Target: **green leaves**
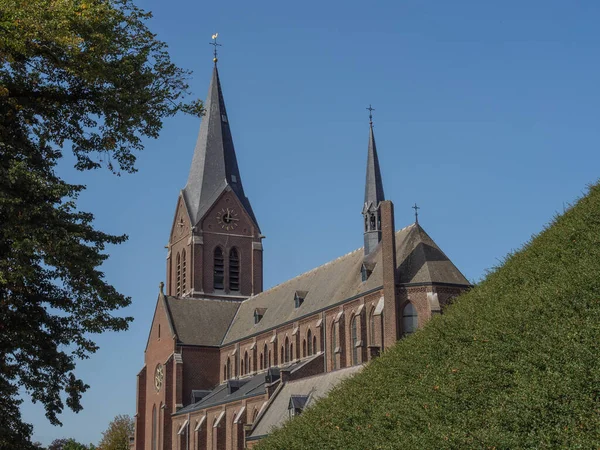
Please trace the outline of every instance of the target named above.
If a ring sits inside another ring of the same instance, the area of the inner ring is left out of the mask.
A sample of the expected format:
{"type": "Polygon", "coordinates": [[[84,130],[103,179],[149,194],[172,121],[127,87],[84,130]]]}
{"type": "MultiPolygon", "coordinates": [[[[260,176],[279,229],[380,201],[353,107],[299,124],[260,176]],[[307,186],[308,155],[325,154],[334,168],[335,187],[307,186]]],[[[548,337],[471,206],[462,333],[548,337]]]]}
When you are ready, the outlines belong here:
{"type": "Polygon", "coordinates": [[[0,448],[27,448],[30,427],[21,423],[16,386],[22,386],[33,400],[43,403],[48,419],[55,425],[64,406],[63,393],[70,410],[79,411],[81,397],[88,386],[74,374],[76,358],[88,358],[97,348],[89,334],[125,330],[132,318],[115,316],[113,312],[130,304],[130,299],[117,292],[105,279],[100,267],[107,258],[106,246],[124,242],[128,237],[107,234],[93,228],[93,214],[77,210],[77,196],[85,187],[70,184],[56,176],[55,167],[63,152],[70,148],[77,158],[76,169],[87,170],[105,166],[114,173],[135,172],[136,153],[143,149],[142,138],[157,137],[164,119],[180,111],[201,115],[203,105],[197,100],[188,101],[187,72],[171,63],[166,47],[145,25],[151,15],[138,8],[129,0],[0,0],[0,383],[1,387],[0,416],[9,418],[0,422],[0,448]]]}
{"type": "Polygon", "coordinates": [[[477,287],[457,299],[442,316],[435,318],[420,332],[402,341],[371,363],[359,374],[335,389],[331,394],[262,442],[257,448],[281,449],[337,448],[342,449],[385,448],[414,448],[425,449],[470,448],[503,449],[526,448],[545,449],[600,448],[600,254],[600,185],[591,186],[589,193],[520,251],[512,254],[477,287]]]}

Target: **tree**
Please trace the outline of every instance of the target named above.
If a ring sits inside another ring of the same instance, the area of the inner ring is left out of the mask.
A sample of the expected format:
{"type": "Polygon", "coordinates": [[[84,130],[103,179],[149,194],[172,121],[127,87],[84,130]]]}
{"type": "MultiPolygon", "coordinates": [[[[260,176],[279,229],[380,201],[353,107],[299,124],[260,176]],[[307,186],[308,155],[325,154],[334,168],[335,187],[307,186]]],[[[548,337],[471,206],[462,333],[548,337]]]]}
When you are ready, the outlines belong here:
{"type": "Polygon", "coordinates": [[[55,168],[64,151],[71,150],[76,157],[76,169],[83,170],[105,167],[117,174],[135,172],[136,152],[143,150],[143,137],[158,137],[164,118],[182,111],[200,115],[203,105],[197,100],[187,101],[189,73],[171,63],[166,47],[145,25],[151,15],[126,0],[0,0],[0,418],[0,448],[30,448],[31,425],[23,423],[20,415],[18,389],[22,386],[34,402],[41,402],[51,423],[60,424],[58,416],[64,408],[63,397],[72,411],[81,411],[81,397],[88,387],[74,372],[76,359],[88,357],[98,349],[90,334],[127,329],[131,318],[115,316],[115,312],[131,302],[106,281],[100,267],[107,257],[105,246],[124,242],[127,237],[107,234],[94,228],[92,214],[78,210],[76,200],[85,187],[70,184],[56,175],[55,168]]]}
{"type": "Polygon", "coordinates": [[[134,433],[134,419],[128,415],[117,415],[110,423],[107,430],[102,433],[102,438],[98,446],[102,450],[129,450],[129,439],[134,433]]]}

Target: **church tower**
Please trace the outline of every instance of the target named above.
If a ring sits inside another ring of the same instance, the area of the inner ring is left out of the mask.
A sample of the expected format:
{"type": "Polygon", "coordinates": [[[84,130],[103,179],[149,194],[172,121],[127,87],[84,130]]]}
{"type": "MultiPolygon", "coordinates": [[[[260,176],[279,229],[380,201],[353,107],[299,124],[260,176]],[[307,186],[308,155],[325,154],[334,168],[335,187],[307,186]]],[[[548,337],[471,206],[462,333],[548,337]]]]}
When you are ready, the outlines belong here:
{"type": "Polygon", "coordinates": [[[385,200],[379,163],[373,130],[372,113],[374,109],[368,106],[370,123],[366,177],[364,204],[362,213],[364,220],[364,255],[367,256],[376,248],[382,237],[380,203],[385,200]]]}
{"type": "Polygon", "coordinates": [[[187,182],[179,196],[168,245],[167,268],[167,295],[183,297],[215,298],[229,300],[242,300],[261,291],[263,286],[261,232],[250,203],[244,192],[225,105],[215,56],[215,63],[205,105],[205,115],[202,120],[187,182]]]}

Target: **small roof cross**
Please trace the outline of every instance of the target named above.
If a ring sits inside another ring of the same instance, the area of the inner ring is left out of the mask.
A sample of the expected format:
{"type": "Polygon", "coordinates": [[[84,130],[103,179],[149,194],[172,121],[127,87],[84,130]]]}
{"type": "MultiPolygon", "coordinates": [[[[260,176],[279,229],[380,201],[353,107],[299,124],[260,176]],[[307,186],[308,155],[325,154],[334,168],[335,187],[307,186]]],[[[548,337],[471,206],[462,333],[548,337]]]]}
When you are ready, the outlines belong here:
{"type": "Polygon", "coordinates": [[[209,43],[209,44],[214,46],[214,55],[213,62],[216,64],[218,60],[217,55],[217,48],[218,46],[222,46],[222,44],[217,43],[218,33],[216,33],[212,35],[213,42],[209,43]]]}
{"type": "Polygon", "coordinates": [[[366,108],[369,112],[369,117],[370,125],[372,125],[373,124],[372,119],[372,111],[376,110],[373,107],[372,109],[371,103],[368,108],[366,108]]]}
{"type": "Polygon", "coordinates": [[[414,206],[411,208],[415,210],[415,223],[419,224],[418,223],[418,210],[421,209],[415,202],[414,206]]]}

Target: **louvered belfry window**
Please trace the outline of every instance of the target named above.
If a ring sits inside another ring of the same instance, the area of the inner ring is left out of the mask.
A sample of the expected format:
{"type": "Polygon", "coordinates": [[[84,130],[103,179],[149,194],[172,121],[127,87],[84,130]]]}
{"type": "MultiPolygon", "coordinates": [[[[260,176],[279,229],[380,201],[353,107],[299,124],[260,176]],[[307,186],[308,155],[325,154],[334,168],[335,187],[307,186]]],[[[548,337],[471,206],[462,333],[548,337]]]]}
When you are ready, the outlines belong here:
{"type": "Polygon", "coordinates": [[[229,257],[229,289],[233,291],[239,291],[240,266],[239,255],[237,249],[233,248],[230,252],[229,257]]]}
{"type": "Polygon", "coordinates": [[[224,289],[224,263],[223,252],[221,248],[217,247],[214,252],[214,289],[224,289]]]}
{"type": "Polygon", "coordinates": [[[186,253],[184,249],[182,253],[181,272],[182,272],[181,277],[181,294],[185,294],[187,288],[186,277],[187,273],[186,253]]]}
{"type": "Polygon", "coordinates": [[[176,283],[176,295],[180,297],[181,291],[181,256],[178,252],[176,258],[176,278],[177,276],[176,283]]]}

